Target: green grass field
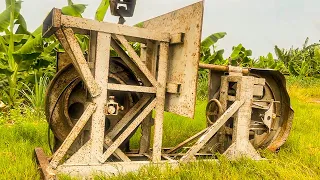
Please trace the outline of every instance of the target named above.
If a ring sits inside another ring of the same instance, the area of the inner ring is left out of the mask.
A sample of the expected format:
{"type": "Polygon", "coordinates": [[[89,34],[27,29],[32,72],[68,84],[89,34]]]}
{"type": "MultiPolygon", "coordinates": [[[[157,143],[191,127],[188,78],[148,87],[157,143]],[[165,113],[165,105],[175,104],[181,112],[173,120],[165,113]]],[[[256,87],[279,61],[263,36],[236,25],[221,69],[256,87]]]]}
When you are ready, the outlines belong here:
{"type": "MultiPolygon", "coordinates": [[[[97,177],[94,179],[204,179],[320,179],[320,81],[307,79],[289,79],[289,85],[288,89],[291,96],[292,105],[295,111],[295,116],[292,131],[287,141],[278,153],[271,153],[267,151],[261,151],[261,154],[269,160],[263,161],[253,161],[246,159],[231,162],[223,157],[219,157],[219,163],[213,162],[200,162],[181,165],[177,168],[173,169],[169,167],[162,169],[155,167],[142,168],[139,172],[126,174],[122,174],[112,177],[97,177]]],[[[10,115],[0,115],[0,179],[39,179],[37,168],[33,155],[33,149],[36,147],[44,147],[47,153],[49,152],[47,142],[47,125],[45,121],[36,117],[28,109],[21,114],[20,110],[14,110],[10,111],[10,115]]],[[[165,146],[173,146],[205,127],[204,109],[206,104],[199,101],[197,104],[195,120],[193,120],[166,113],[164,126],[165,134],[163,142],[165,146]]],[[[131,146],[136,147],[138,136],[135,136],[131,146]]],[[[68,179],[68,177],[62,177],[62,179],[68,179]]]]}

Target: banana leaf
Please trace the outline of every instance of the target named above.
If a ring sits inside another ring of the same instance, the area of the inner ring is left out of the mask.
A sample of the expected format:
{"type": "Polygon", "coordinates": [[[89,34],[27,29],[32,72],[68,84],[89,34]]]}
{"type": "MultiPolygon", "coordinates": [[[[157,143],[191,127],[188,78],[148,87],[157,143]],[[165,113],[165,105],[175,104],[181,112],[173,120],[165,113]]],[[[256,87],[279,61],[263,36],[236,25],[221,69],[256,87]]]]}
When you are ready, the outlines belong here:
{"type": "Polygon", "coordinates": [[[223,32],[218,32],[220,33],[215,33],[209,36],[202,41],[201,44],[202,47],[208,48],[214,45],[218,40],[223,38],[227,33],[223,32]]]}
{"type": "Polygon", "coordinates": [[[102,21],[103,21],[103,20],[110,5],[110,4],[109,0],[102,0],[97,10],[96,11],[95,16],[95,20],[102,21]]]}

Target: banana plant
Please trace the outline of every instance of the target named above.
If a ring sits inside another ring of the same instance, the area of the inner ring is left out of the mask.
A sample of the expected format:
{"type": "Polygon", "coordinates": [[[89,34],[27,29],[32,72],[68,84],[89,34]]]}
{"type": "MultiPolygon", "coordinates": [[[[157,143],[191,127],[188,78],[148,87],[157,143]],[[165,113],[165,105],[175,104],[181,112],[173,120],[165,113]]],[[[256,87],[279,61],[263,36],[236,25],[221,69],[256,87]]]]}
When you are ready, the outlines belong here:
{"type": "Polygon", "coordinates": [[[249,56],[252,56],[252,51],[247,49],[241,44],[237,45],[239,46],[235,46],[231,49],[233,49],[233,51],[229,58],[229,64],[235,66],[252,67],[253,67],[253,59],[249,56]]]}
{"type": "Polygon", "coordinates": [[[219,50],[216,50],[215,44],[227,34],[224,32],[219,32],[217,33],[211,34],[211,35],[204,39],[201,43],[201,49],[200,54],[201,52],[201,57],[200,61],[204,63],[213,64],[222,64],[224,63],[224,59],[223,56],[224,50],[223,49],[219,50]]]}

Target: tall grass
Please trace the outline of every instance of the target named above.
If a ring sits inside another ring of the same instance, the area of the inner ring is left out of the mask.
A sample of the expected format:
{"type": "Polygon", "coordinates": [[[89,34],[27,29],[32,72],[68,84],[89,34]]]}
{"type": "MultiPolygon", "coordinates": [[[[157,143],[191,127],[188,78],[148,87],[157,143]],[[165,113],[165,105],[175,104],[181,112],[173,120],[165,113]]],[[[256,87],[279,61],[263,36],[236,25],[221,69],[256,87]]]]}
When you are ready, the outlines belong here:
{"type": "Polygon", "coordinates": [[[46,90],[48,83],[49,80],[48,77],[44,76],[39,78],[39,81],[36,75],[35,77],[35,83],[32,90],[27,84],[23,83],[23,84],[25,88],[24,90],[21,90],[22,95],[24,96],[30,106],[37,115],[39,119],[39,116],[40,118],[42,112],[45,105],[45,98],[46,90]]]}
{"type": "MultiPolygon", "coordinates": [[[[253,161],[246,159],[242,159],[238,161],[229,161],[223,157],[219,157],[219,162],[206,162],[202,161],[194,163],[180,165],[176,168],[166,167],[161,169],[155,166],[145,167],[136,172],[127,174],[121,174],[117,176],[95,177],[95,179],[320,179],[320,117],[320,106],[318,99],[320,100],[320,92],[317,90],[320,86],[317,81],[312,81],[308,84],[304,84],[300,85],[300,80],[294,79],[289,79],[289,92],[291,96],[292,104],[295,111],[295,118],[293,122],[293,129],[287,141],[278,153],[273,153],[266,151],[261,151],[261,154],[269,160],[263,161],[253,161]]],[[[32,156],[34,148],[39,146],[44,147],[47,152],[49,152],[46,140],[47,136],[46,131],[47,124],[43,121],[33,121],[35,114],[29,113],[21,114],[20,110],[16,110],[5,115],[0,115],[0,120],[5,119],[0,126],[0,179],[38,179],[39,177],[34,160],[32,156]],[[13,119],[17,122],[15,124],[7,123],[13,119]]],[[[165,133],[163,144],[168,147],[181,142],[195,133],[205,127],[204,111],[206,102],[202,101],[198,101],[194,120],[180,117],[170,113],[165,113],[164,129],[165,133]]],[[[139,133],[137,133],[132,143],[132,147],[137,147],[138,143],[139,133]]],[[[60,179],[70,179],[68,176],[64,176],[60,179]]]]}

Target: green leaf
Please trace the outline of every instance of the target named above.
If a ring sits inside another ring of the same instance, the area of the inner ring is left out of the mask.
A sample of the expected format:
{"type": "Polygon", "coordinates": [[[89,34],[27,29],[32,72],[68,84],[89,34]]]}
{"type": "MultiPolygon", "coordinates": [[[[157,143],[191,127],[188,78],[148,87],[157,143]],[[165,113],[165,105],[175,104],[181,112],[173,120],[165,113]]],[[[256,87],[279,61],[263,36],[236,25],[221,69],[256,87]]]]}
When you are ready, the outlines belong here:
{"type": "MultiPolygon", "coordinates": [[[[0,32],[2,32],[6,31],[10,24],[10,20],[11,6],[11,1],[6,0],[6,9],[1,13],[0,14],[0,32]]],[[[15,14],[15,19],[20,15],[21,3],[23,1],[16,1],[15,4],[15,11],[14,16],[15,14]]]]}
{"type": "Polygon", "coordinates": [[[244,45],[240,44],[236,47],[234,47],[233,51],[230,57],[232,58],[230,59],[235,59],[239,58],[240,54],[241,50],[242,51],[243,46],[244,45]]]}
{"type": "Polygon", "coordinates": [[[62,8],[62,14],[76,17],[82,17],[82,14],[86,8],[86,5],[84,4],[72,4],[74,5],[70,5],[62,8]]]}
{"type": "Polygon", "coordinates": [[[15,54],[29,54],[41,52],[43,51],[43,42],[41,34],[37,35],[37,36],[33,38],[34,37],[29,37],[28,41],[17,51],[13,53],[15,54]]]}
{"type": "Polygon", "coordinates": [[[27,27],[27,26],[26,22],[24,18],[20,13],[18,17],[18,18],[15,23],[15,24],[19,24],[17,31],[16,29],[16,34],[30,34],[30,32],[28,32],[27,27]]]}
{"type": "Polygon", "coordinates": [[[223,38],[226,34],[225,32],[218,32],[220,33],[215,33],[211,35],[206,38],[201,42],[201,46],[209,48],[210,47],[214,45],[218,40],[223,38]]]}
{"type": "Polygon", "coordinates": [[[3,32],[4,31],[9,27],[10,23],[10,10],[8,9],[4,10],[0,15],[0,32],[3,32]]]}
{"type": "Polygon", "coordinates": [[[28,40],[30,36],[25,34],[13,34],[13,36],[8,35],[4,35],[3,37],[6,42],[9,43],[10,37],[12,37],[14,42],[17,43],[19,43],[23,40],[28,40]]]}
{"type": "Polygon", "coordinates": [[[102,0],[95,14],[95,19],[99,21],[103,21],[103,20],[110,5],[109,0],[102,0]]]}
{"type": "Polygon", "coordinates": [[[136,27],[143,28],[144,22],[139,22],[139,23],[134,25],[134,27],[136,27]]]}
{"type": "Polygon", "coordinates": [[[75,4],[71,1],[73,0],[68,0],[68,4],[69,6],[75,4]]]}
{"type": "Polygon", "coordinates": [[[245,50],[246,57],[247,56],[252,56],[252,50],[245,50]]]}
{"type": "Polygon", "coordinates": [[[41,24],[36,30],[31,33],[34,37],[40,34],[42,34],[42,30],[43,26],[41,24]]]}

